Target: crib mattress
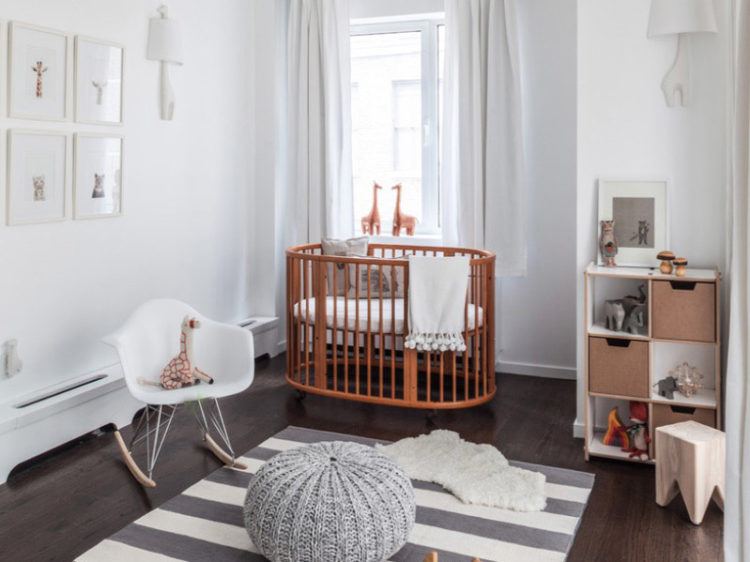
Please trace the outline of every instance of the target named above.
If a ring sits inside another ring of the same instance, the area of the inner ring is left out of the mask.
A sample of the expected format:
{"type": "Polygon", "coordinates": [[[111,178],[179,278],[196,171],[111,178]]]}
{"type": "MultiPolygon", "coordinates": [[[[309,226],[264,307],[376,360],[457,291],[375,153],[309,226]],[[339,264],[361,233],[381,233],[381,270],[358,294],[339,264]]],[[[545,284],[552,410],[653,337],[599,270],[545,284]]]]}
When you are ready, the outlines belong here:
{"type": "MultiPolygon", "coordinates": [[[[380,332],[380,301],[374,298],[370,300],[369,311],[367,299],[358,299],[328,296],[326,300],[326,327],[331,328],[336,327],[340,329],[367,331],[369,326],[369,330],[375,333],[380,332]],[[357,308],[359,308],[359,324],[357,327],[357,308]],[[336,310],[336,318],[334,324],[334,305],[336,310]],[[345,318],[345,307],[349,308],[345,318]]],[[[392,299],[387,298],[382,301],[383,332],[388,334],[394,332],[398,334],[403,334],[404,328],[404,299],[400,298],[392,299]]],[[[316,298],[309,298],[294,305],[294,317],[303,321],[308,314],[308,324],[314,325],[316,314],[316,298]]],[[[475,327],[475,320],[477,316],[479,328],[483,325],[483,308],[471,304],[468,308],[468,328],[472,331],[475,327]]]]}

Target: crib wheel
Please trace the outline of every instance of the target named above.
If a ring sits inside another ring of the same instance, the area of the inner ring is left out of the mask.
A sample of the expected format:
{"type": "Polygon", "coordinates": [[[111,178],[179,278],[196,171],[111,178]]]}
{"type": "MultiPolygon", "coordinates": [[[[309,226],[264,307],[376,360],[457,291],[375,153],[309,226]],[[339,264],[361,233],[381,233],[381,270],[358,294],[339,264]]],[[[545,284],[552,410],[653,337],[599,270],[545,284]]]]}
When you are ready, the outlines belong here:
{"type": "Polygon", "coordinates": [[[296,393],[296,398],[299,400],[303,400],[307,397],[307,393],[306,392],[299,389],[295,389],[296,393]]]}

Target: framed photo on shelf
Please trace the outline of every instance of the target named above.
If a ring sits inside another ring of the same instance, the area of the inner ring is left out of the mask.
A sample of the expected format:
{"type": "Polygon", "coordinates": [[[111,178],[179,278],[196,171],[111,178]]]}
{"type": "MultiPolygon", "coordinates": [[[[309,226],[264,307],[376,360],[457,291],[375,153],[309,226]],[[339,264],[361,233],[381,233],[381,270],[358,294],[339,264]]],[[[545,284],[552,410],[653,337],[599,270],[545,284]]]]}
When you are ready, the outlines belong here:
{"type": "Polygon", "coordinates": [[[8,44],[9,54],[8,83],[8,104],[10,117],[38,120],[62,121],[67,119],[67,53],[68,39],[66,33],[11,21],[9,28],[8,44]]]}
{"type": "Polygon", "coordinates": [[[8,156],[6,202],[6,221],[8,225],[15,225],[59,221],[64,220],[66,216],[66,165],[68,137],[65,133],[23,130],[8,130],[8,156]]]}
{"type": "Polygon", "coordinates": [[[117,217],[122,214],[122,202],[123,186],[122,182],[123,140],[121,136],[106,134],[77,133],[75,137],[74,150],[74,219],[117,217]]]}
{"type": "Polygon", "coordinates": [[[75,42],[75,120],[81,123],[113,125],[122,123],[122,101],[124,49],[120,45],[76,35],[75,42]]]}
{"type": "MultiPolygon", "coordinates": [[[[618,266],[647,267],[658,267],[657,252],[668,248],[667,184],[667,180],[621,180],[599,179],[597,237],[598,241],[601,234],[601,221],[614,219],[614,236],[617,246],[615,261],[618,266]]],[[[599,265],[605,264],[597,243],[599,265]]]]}

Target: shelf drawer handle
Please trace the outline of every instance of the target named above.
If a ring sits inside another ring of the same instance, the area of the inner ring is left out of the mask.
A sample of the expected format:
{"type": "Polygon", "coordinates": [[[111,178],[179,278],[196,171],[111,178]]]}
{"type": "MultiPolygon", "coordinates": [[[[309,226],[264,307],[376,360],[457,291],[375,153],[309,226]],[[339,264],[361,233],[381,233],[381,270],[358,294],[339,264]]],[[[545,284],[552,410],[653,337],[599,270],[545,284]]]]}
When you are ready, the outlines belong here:
{"type": "Polygon", "coordinates": [[[670,408],[673,413],[682,414],[692,415],[695,413],[696,409],[695,407],[679,406],[670,406],[670,408]]]}
{"type": "Polygon", "coordinates": [[[673,290],[686,291],[693,291],[698,283],[689,281],[669,281],[670,284],[673,290]]]}
{"type": "Polygon", "coordinates": [[[631,341],[627,339],[611,338],[606,338],[607,345],[613,347],[619,347],[626,348],[630,346],[631,341]]]}

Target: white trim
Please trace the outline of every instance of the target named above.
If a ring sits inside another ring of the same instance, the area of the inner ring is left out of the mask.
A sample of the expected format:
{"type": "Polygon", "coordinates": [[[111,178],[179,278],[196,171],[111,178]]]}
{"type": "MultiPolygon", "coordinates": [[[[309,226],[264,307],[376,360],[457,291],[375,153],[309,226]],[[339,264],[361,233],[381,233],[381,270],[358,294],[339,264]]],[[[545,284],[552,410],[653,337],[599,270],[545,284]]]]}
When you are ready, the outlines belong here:
{"type": "Polygon", "coordinates": [[[557,379],[572,380],[577,380],[577,369],[574,367],[570,367],[521,362],[512,362],[497,360],[495,364],[495,368],[496,372],[528,376],[557,379]]]}
{"type": "Polygon", "coordinates": [[[577,417],[574,421],[572,428],[573,428],[573,438],[584,438],[585,434],[585,427],[583,421],[582,423],[577,417]]]}

